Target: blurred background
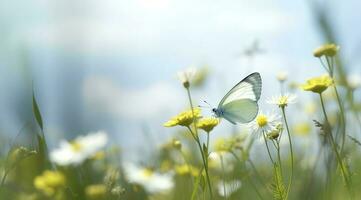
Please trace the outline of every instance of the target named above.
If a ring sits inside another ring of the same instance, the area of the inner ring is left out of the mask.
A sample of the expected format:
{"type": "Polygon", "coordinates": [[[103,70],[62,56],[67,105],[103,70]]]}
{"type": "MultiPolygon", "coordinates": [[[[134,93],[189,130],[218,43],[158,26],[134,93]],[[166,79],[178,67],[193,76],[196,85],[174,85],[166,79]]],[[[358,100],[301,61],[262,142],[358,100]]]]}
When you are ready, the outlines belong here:
{"type": "MultiPolygon", "coordinates": [[[[226,0],[222,1],[160,0],[83,0],[75,1],[41,0],[35,1],[3,0],[0,4],[0,133],[3,138],[12,139],[21,133],[22,128],[28,123],[34,123],[31,104],[32,90],[34,90],[43,118],[46,136],[51,146],[57,145],[62,138],[72,139],[78,135],[92,131],[103,130],[109,134],[112,143],[121,145],[128,158],[134,158],[139,152],[165,141],[174,131],[161,127],[163,123],[186,107],[186,94],[176,76],[176,72],[190,66],[207,70],[208,74],[202,89],[194,91],[194,99],[198,105],[205,99],[215,107],[223,96],[234,84],[253,71],[261,72],[264,84],[260,109],[269,110],[264,102],[267,97],[279,94],[279,85],[275,76],[281,72],[287,72],[293,81],[304,82],[306,78],[325,73],[318,60],[312,56],[312,50],[327,41],[335,42],[342,47],[340,51],[344,67],[349,73],[360,74],[361,70],[359,55],[361,44],[359,24],[361,2],[352,0],[339,1],[285,0],[274,1],[268,0],[226,0]]],[[[233,128],[224,120],[212,134],[216,137],[225,134],[224,130],[233,128]]],[[[299,94],[300,101],[310,95],[306,94],[299,94]]],[[[212,114],[205,109],[205,115],[212,114]]]]}

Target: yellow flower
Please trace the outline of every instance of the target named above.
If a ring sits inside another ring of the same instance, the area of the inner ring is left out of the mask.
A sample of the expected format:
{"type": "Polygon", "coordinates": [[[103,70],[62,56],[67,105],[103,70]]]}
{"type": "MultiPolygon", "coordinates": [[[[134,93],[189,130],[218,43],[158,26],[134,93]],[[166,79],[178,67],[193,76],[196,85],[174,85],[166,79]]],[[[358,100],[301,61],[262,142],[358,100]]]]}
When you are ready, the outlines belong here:
{"type": "Polygon", "coordinates": [[[332,57],[336,55],[339,49],[339,46],[338,46],[334,44],[325,44],[315,49],[313,53],[314,56],[317,57],[327,56],[332,57]]]}
{"type": "Polygon", "coordinates": [[[34,187],[41,191],[46,195],[49,196],[53,196],[58,189],[65,186],[65,178],[62,173],[54,171],[53,171],[48,170],[44,171],[42,175],[38,176],[34,179],[34,187]]]}
{"type": "Polygon", "coordinates": [[[233,149],[235,142],[235,141],[231,139],[220,138],[216,140],[214,146],[215,151],[219,153],[223,153],[231,151],[233,149]]]}
{"type": "Polygon", "coordinates": [[[333,84],[333,79],[328,75],[322,75],[324,76],[315,77],[308,80],[307,80],[306,84],[302,85],[302,89],[306,91],[312,91],[312,92],[321,94],[324,91],[330,86],[333,84]]]}
{"type": "Polygon", "coordinates": [[[182,164],[184,165],[179,165],[175,166],[175,172],[179,175],[183,176],[184,175],[191,175],[195,177],[199,175],[198,169],[196,167],[189,165],[188,165],[182,164]]]}
{"type": "Polygon", "coordinates": [[[219,120],[217,118],[211,117],[207,117],[209,118],[204,118],[200,119],[197,123],[197,128],[201,129],[207,132],[208,133],[213,130],[213,128],[219,124],[219,120]]]}
{"type": "Polygon", "coordinates": [[[294,133],[298,135],[304,136],[309,134],[311,130],[311,128],[310,124],[306,122],[301,122],[303,123],[299,123],[295,125],[294,124],[293,131],[294,133]]]}
{"type": "Polygon", "coordinates": [[[90,185],[85,188],[85,193],[88,199],[92,199],[96,200],[101,199],[105,199],[107,190],[106,186],[103,184],[97,184],[93,185],[90,185]]]}
{"type": "Polygon", "coordinates": [[[172,144],[174,148],[180,150],[182,147],[182,145],[180,141],[176,139],[173,139],[172,144]]]}
{"type": "Polygon", "coordinates": [[[178,115],[171,118],[168,122],[164,123],[164,126],[167,127],[172,127],[177,125],[184,126],[188,126],[193,123],[194,118],[199,118],[201,117],[201,112],[200,108],[196,107],[198,108],[194,108],[192,114],[192,110],[190,110],[184,111],[179,114],[178,115]],[[194,113],[194,116],[193,118],[193,114],[194,113]]]}

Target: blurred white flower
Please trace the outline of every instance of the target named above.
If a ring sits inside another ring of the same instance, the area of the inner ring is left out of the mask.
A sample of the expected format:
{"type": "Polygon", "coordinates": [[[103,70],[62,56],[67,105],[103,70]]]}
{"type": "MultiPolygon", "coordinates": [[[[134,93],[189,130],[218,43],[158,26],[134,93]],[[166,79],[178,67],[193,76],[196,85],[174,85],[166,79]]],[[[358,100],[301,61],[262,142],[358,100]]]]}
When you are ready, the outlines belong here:
{"type": "Polygon", "coordinates": [[[99,131],[94,133],[90,133],[87,135],[78,137],[72,141],[61,141],[60,147],[50,152],[50,157],[51,161],[59,165],[65,166],[70,165],[76,165],[80,164],[85,160],[90,157],[94,155],[105,146],[108,140],[107,134],[103,131],[99,131]]]}
{"type": "Polygon", "coordinates": [[[130,183],[135,183],[140,185],[145,188],[146,191],[150,193],[157,193],[166,191],[171,189],[174,185],[174,183],[172,177],[173,175],[170,173],[161,174],[152,170],[152,169],[141,167],[136,165],[132,163],[125,163],[124,166],[125,175],[127,179],[130,183]]]}
{"type": "Polygon", "coordinates": [[[264,114],[260,111],[258,115],[255,119],[255,120],[250,123],[249,126],[254,134],[261,134],[265,133],[266,134],[275,129],[280,122],[280,115],[276,114],[277,113],[268,114],[264,114]]]}
{"type": "Polygon", "coordinates": [[[225,181],[220,181],[217,186],[218,191],[219,195],[223,197],[227,196],[228,197],[238,190],[242,185],[242,182],[238,180],[232,180],[234,181],[223,182],[225,181]]]}
{"type": "Polygon", "coordinates": [[[360,87],[361,85],[361,76],[359,74],[353,73],[355,74],[352,74],[347,77],[347,81],[350,88],[354,90],[360,87]]]}
{"type": "Polygon", "coordinates": [[[288,74],[286,71],[280,71],[276,76],[277,80],[281,82],[283,82],[287,80],[288,74]]]}
{"type": "Polygon", "coordinates": [[[183,71],[179,71],[177,74],[179,79],[182,83],[184,87],[188,88],[191,81],[196,75],[197,71],[196,68],[192,67],[188,68],[183,71]]]}
{"type": "Polygon", "coordinates": [[[282,108],[286,107],[288,104],[292,104],[296,102],[296,97],[297,99],[296,95],[292,94],[287,94],[283,95],[275,96],[271,97],[268,101],[267,99],[267,103],[277,105],[282,108]]]}

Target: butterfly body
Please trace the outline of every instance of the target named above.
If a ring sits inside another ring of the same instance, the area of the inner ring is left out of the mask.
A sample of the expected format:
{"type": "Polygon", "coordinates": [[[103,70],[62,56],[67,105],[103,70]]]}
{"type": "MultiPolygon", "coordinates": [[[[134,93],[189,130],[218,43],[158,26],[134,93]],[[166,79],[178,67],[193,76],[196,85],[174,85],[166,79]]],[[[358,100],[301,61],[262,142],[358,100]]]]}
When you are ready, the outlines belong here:
{"type": "Polygon", "coordinates": [[[261,77],[259,73],[256,72],[249,75],[233,87],[222,99],[219,104],[217,108],[213,108],[212,110],[217,117],[226,119],[228,121],[233,124],[240,123],[247,123],[253,120],[257,116],[258,112],[258,101],[260,97],[261,93],[262,83],[261,77]]]}

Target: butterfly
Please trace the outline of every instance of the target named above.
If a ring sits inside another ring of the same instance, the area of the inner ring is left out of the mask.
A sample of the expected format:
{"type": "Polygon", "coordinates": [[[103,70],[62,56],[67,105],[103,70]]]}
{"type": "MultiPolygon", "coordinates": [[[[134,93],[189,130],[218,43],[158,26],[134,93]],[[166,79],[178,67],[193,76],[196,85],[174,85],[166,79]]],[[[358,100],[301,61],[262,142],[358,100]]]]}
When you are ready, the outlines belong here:
{"type": "Polygon", "coordinates": [[[218,105],[218,107],[212,109],[213,112],[217,117],[226,119],[228,121],[233,124],[240,123],[246,123],[250,122],[256,118],[259,109],[258,105],[258,101],[261,95],[262,85],[262,80],[260,74],[256,72],[249,75],[242,80],[233,87],[222,99],[218,105]]]}

